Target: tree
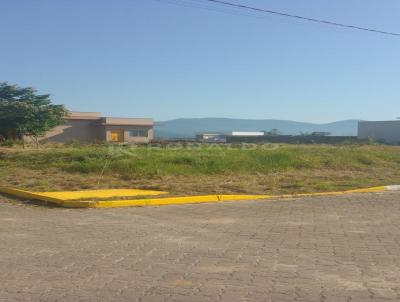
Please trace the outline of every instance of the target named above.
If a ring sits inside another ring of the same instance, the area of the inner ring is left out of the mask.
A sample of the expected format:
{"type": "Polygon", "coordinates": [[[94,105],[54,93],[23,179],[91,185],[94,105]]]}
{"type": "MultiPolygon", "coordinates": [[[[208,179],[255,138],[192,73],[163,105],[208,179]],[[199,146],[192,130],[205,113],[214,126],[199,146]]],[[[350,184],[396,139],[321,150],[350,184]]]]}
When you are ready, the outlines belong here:
{"type": "Polygon", "coordinates": [[[277,136],[281,135],[281,133],[278,129],[274,128],[274,129],[269,130],[271,131],[263,131],[264,133],[264,135],[271,136],[277,136]]]}
{"type": "Polygon", "coordinates": [[[314,136],[329,136],[332,134],[329,132],[312,132],[311,135],[314,136]]]}
{"type": "Polygon", "coordinates": [[[16,85],[10,85],[5,81],[0,84],[0,136],[8,140],[12,140],[23,139],[24,136],[29,136],[37,143],[40,136],[43,136],[46,132],[63,123],[63,118],[67,112],[63,105],[55,105],[51,103],[50,95],[46,94],[42,95],[37,94],[37,91],[31,87],[22,88],[16,85]]]}

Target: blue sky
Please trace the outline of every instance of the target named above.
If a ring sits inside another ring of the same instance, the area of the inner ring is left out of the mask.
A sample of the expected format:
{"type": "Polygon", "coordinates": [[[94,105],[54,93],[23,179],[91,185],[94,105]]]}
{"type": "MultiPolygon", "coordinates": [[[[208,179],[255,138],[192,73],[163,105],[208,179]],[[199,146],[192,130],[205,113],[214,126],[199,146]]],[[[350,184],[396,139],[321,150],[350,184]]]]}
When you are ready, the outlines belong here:
{"type": "MultiPolygon", "coordinates": [[[[314,122],[327,122],[353,118],[377,120],[394,118],[400,115],[400,38],[338,28],[227,8],[203,7],[204,0],[35,0],[0,0],[0,81],[35,87],[42,93],[51,93],[54,103],[62,103],[72,110],[83,111],[101,111],[104,115],[141,117],[146,116],[161,120],[185,117],[275,118],[314,122]]],[[[230,0],[253,6],[391,31],[400,32],[400,0],[337,0],[333,1],[311,0],[230,0]]]]}

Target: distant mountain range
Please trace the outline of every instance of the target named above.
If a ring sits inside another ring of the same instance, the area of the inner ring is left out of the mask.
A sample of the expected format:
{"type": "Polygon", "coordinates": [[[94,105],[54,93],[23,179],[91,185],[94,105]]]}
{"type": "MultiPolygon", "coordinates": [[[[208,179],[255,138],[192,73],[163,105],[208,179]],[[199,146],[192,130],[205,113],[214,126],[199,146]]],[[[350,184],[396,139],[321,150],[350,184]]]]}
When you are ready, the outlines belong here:
{"type": "Polygon", "coordinates": [[[177,119],[156,123],[155,130],[155,138],[193,138],[197,132],[219,132],[242,131],[269,131],[273,129],[278,129],[280,133],[290,135],[297,135],[301,133],[322,132],[328,132],[332,135],[345,136],[353,136],[357,135],[357,128],[358,120],[346,120],[323,124],[318,124],[292,121],[288,120],[283,120],[267,119],[263,120],[243,119],[217,118],[190,118],[186,119],[177,119]]]}

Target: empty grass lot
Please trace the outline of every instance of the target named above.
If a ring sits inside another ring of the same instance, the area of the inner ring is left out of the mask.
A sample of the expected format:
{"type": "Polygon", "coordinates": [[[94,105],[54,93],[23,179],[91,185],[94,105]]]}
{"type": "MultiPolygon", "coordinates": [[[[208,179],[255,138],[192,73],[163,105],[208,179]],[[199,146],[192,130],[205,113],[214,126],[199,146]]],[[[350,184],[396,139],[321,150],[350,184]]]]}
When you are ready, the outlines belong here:
{"type": "Polygon", "coordinates": [[[233,146],[223,145],[191,145],[122,147],[101,145],[72,145],[68,146],[46,146],[39,149],[29,148],[23,149],[19,147],[0,149],[0,185],[13,186],[33,190],[49,191],[102,188],[136,188],[165,190],[175,194],[240,193],[259,194],[272,194],[306,192],[332,191],[380,185],[400,184],[400,147],[375,145],[240,145],[233,146]]]}

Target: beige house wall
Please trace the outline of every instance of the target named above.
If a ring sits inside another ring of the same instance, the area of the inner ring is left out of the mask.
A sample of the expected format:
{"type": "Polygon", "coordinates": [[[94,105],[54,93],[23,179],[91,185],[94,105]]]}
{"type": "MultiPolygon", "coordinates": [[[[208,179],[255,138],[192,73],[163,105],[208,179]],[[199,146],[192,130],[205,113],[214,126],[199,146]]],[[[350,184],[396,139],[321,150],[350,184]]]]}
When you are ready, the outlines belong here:
{"type": "Polygon", "coordinates": [[[149,143],[152,139],[153,141],[153,127],[149,126],[141,126],[113,125],[106,125],[105,128],[106,137],[106,141],[111,142],[111,132],[114,130],[123,130],[124,134],[124,142],[131,143],[149,143]],[[133,130],[131,131],[138,130],[146,130],[149,136],[145,137],[130,136],[130,131],[133,130]]]}
{"type": "Polygon", "coordinates": [[[74,119],[65,120],[65,124],[58,126],[46,133],[46,134],[42,140],[47,140],[53,142],[68,142],[76,140],[86,142],[94,142],[102,139],[101,135],[101,131],[99,131],[99,127],[93,123],[93,120],[88,120],[80,119],[76,120],[74,119]]]}
{"type": "Polygon", "coordinates": [[[123,142],[132,143],[149,143],[153,138],[153,120],[149,118],[123,118],[101,117],[99,112],[69,112],[66,117],[64,124],[57,127],[48,132],[42,140],[46,140],[52,142],[69,142],[75,140],[85,142],[89,142],[104,141],[111,142],[111,132],[114,130],[120,130],[123,134],[123,142]],[[131,136],[129,132],[135,130],[145,130],[148,135],[143,137],[139,136],[131,136]]]}

